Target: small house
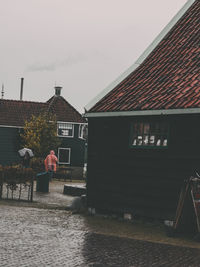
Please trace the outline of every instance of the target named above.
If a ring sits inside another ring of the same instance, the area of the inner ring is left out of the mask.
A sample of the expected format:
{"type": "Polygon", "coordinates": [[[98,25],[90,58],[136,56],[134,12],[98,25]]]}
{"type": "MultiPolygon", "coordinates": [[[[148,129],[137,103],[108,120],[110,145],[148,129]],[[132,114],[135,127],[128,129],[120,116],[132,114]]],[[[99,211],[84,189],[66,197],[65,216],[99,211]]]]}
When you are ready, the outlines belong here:
{"type": "Polygon", "coordinates": [[[0,99],[0,165],[7,165],[19,162],[19,157],[18,153],[19,145],[19,135],[24,126],[24,122],[30,119],[32,115],[36,116],[45,111],[51,111],[56,115],[57,123],[57,133],[61,140],[61,144],[57,151],[55,151],[58,158],[58,163],[73,169],[72,174],[73,178],[81,178],[83,173],[83,169],[85,161],[85,157],[86,135],[87,125],[86,121],[79,112],[64,99],[61,95],[61,91],[62,87],[57,86],[55,89],[55,95],[50,98],[47,102],[35,102],[19,100],[14,100],[0,99]]]}
{"type": "Polygon", "coordinates": [[[130,214],[134,216],[143,216],[161,219],[174,219],[180,192],[183,181],[193,175],[195,171],[200,171],[200,0],[189,0],[155,40],[131,67],[87,105],[85,115],[88,119],[88,161],[87,194],[88,207],[95,209],[100,212],[130,214]]]}

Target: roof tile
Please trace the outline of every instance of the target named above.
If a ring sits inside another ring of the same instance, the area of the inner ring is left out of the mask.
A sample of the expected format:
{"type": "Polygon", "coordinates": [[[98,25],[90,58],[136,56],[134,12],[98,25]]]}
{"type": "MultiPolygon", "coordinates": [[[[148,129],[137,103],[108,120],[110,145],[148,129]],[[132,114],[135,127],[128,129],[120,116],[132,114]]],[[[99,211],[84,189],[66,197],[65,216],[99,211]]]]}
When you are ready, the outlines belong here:
{"type": "Polygon", "coordinates": [[[26,120],[30,119],[32,115],[36,116],[45,111],[51,111],[55,114],[58,121],[72,122],[81,123],[85,122],[85,120],[78,111],[73,108],[63,97],[59,96],[54,96],[45,103],[38,102],[11,100],[0,99],[0,125],[11,126],[16,126],[23,127],[26,120]]]}
{"type": "Polygon", "coordinates": [[[162,109],[174,109],[195,108],[200,107],[199,95],[200,89],[200,78],[199,74],[200,64],[199,60],[200,54],[200,1],[196,0],[194,3],[151,53],[138,68],[129,75],[104,97],[91,108],[88,112],[124,111],[162,109]]]}

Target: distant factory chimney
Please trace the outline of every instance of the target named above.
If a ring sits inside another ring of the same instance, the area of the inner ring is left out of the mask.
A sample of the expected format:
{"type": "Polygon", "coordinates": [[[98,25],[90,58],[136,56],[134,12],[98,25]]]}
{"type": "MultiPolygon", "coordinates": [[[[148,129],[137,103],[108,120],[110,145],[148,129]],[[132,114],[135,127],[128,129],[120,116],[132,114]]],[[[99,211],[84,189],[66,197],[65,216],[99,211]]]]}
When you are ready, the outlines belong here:
{"type": "Polygon", "coordinates": [[[61,91],[62,87],[60,86],[56,86],[54,87],[55,89],[55,94],[56,96],[60,96],[61,95],[61,91]]]}
{"type": "Polygon", "coordinates": [[[21,85],[20,96],[20,100],[24,99],[23,98],[23,90],[24,78],[21,78],[21,85]]]}
{"type": "Polygon", "coordinates": [[[2,84],[1,99],[5,98],[4,97],[4,84],[2,84]]]}

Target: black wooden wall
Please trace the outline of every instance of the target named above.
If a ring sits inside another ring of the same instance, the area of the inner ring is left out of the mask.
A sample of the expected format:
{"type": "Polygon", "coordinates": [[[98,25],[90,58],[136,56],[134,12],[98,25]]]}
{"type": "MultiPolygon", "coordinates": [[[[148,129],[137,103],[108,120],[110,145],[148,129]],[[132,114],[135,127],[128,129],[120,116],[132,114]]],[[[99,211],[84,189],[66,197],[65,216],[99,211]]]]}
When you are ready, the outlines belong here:
{"type": "Polygon", "coordinates": [[[74,136],[73,138],[67,137],[61,137],[62,142],[60,146],[59,147],[65,148],[69,148],[71,149],[70,166],[83,167],[85,162],[85,140],[78,137],[79,128],[79,124],[75,124],[74,127],[74,136]]]}
{"type": "MultiPolygon", "coordinates": [[[[0,165],[7,165],[16,164],[20,162],[21,162],[21,160],[18,154],[18,149],[22,148],[20,142],[20,133],[22,132],[22,128],[8,127],[0,127],[0,165]]],[[[60,146],[60,147],[67,148],[71,148],[71,159],[70,166],[79,167],[83,167],[85,162],[85,140],[78,137],[79,124],[75,124],[74,134],[74,138],[62,138],[62,142],[60,146]]]]}
{"type": "Polygon", "coordinates": [[[20,140],[19,136],[20,132],[20,129],[12,127],[0,127],[0,165],[7,165],[14,164],[20,162],[20,158],[17,152],[20,148],[20,140]]]}
{"type": "Polygon", "coordinates": [[[96,118],[89,118],[89,125],[88,148],[88,168],[87,187],[88,207],[94,207],[100,211],[113,213],[120,212],[129,212],[135,215],[139,215],[157,218],[168,219],[172,219],[175,215],[176,207],[181,187],[183,180],[188,178],[193,175],[195,170],[200,170],[200,115],[172,115],[166,116],[162,116],[130,117],[96,118]],[[131,129],[131,122],[136,121],[144,121],[148,122],[155,121],[165,121],[169,123],[169,141],[167,149],[134,148],[129,146],[129,141],[131,129]]]}

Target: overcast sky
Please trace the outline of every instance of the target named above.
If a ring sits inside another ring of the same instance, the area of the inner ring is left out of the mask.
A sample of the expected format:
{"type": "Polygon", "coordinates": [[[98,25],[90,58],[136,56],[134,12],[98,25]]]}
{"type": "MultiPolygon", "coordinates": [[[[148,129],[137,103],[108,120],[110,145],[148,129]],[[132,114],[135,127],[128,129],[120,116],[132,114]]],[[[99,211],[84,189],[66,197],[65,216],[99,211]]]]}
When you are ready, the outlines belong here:
{"type": "Polygon", "coordinates": [[[4,98],[18,100],[20,96],[20,78],[24,76],[24,89],[23,100],[46,102],[54,93],[54,86],[58,85],[63,87],[61,95],[74,106],[79,112],[83,113],[83,107],[94,97],[136,61],[139,56],[187,1],[188,0],[0,0],[0,82],[4,84],[5,94],[4,98]]]}

